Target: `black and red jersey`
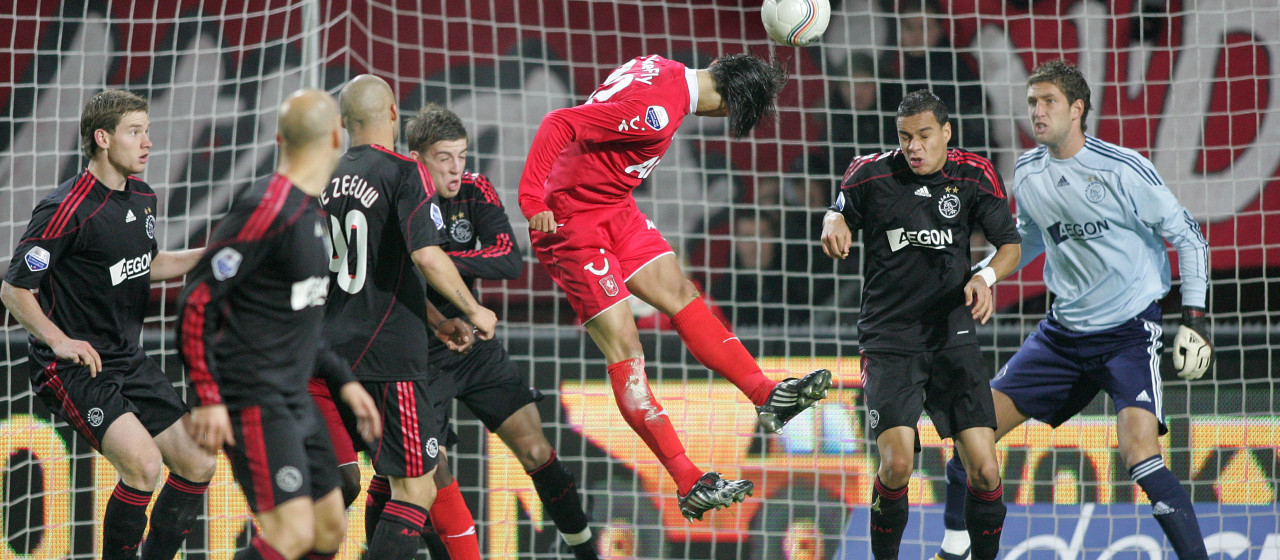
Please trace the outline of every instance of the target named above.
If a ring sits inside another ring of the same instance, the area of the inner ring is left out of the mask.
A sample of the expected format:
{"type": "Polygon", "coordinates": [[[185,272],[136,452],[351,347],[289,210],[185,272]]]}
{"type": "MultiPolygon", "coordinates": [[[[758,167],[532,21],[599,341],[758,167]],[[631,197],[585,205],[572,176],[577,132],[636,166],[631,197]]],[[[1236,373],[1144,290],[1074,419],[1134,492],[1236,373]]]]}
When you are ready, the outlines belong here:
{"type": "MultiPolygon", "coordinates": [[[[440,200],[446,235],[445,249],[470,289],[474,289],[475,279],[517,279],[522,271],[522,253],[514,238],[513,230],[497,192],[486,176],[472,172],[462,174],[460,190],[454,197],[440,200]]],[[[428,295],[432,303],[447,317],[463,317],[462,313],[439,293],[429,289],[428,295]]]]}
{"type": "Polygon", "coordinates": [[[865,256],[865,280],[858,328],[862,348],[921,350],[976,343],[972,313],[964,303],[963,287],[970,277],[970,234],[980,229],[994,246],[1020,242],[1001,177],[987,158],[959,149],[950,149],[941,171],[921,177],[912,171],[900,150],[854,158],[844,176],[841,188],[831,209],[842,213],[851,230],[862,233],[865,256]]]}
{"type": "Polygon", "coordinates": [[[426,378],[428,332],[426,310],[426,289],[410,256],[413,251],[445,242],[443,211],[437,202],[436,190],[425,165],[376,145],[356,146],[343,155],[328,188],[319,196],[323,207],[328,212],[333,251],[329,266],[332,279],[326,313],[325,336],[335,351],[352,364],[356,378],[365,381],[393,381],[426,378]]]}
{"type": "Polygon", "coordinates": [[[308,380],[315,374],[339,383],[351,379],[350,369],[326,348],[321,333],[329,282],[327,236],[319,203],[295,187],[286,177],[277,174],[257,182],[237,199],[228,215],[216,226],[202,259],[190,273],[180,303],[179,338],[182,358],[201,404],[210,405],[226,401],[231,408],[293,401],[307,396],[308,380]]]}
{"type": "MultiPolygon", "coordinates": [[[[151,261],[158,251],[156,240],[156,197],[149,185],[135,177],[128,177],[123,191],[112,190],[86,170],[61,185],[36,205],[26,231],[14,251],[5,281],[17,287],[34,290],[45,314],[69,337],[90,343],[102,358],[105,369],[134,367],[146,355],[140,345],[140,333],[149,302],[151,261]]],[[[46,364],[56,359],[49,347],[31,336],[31,352],[46,364]]]]}

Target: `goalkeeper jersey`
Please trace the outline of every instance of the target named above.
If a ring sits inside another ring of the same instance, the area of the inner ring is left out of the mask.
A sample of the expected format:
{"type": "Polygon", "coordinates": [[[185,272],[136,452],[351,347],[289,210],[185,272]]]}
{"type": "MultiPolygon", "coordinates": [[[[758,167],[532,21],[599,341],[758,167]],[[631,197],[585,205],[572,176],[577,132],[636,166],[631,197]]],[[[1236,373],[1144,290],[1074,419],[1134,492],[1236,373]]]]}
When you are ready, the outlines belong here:
{"type": "Polygon", "coordinates": [[[863,348],[902,350],[927,350],[977,343],[970,308],[964,304],[963,287],[970,277],[970,233],[980,229],[994,246],[1020,242],[1001,179],[991,162],[978,154],[950,148],[942,169],[925,177],[914,174],[900,150],[854,158],[846,172],[837,198],[831,209],[841,213],[853,232],[861,231],[866,262],[861,314],[858,322],[860,343],[863,348]]]}
{"type": "Polygon", "coordinates": [[[1207,289],[1207,244],[1196,221],[1168,189],[1150,161],[1135,151],[1087,135],[1084,147],[1071,159],[1054,159],[1043,145],[1018,158],[1011,191],[1018,208],[1018,230],[1023,237],[1021,268],[1044,252],[1044,283],[1056,297],[1052,307],[1054,318],[1072,331],[1090,332],[1111,328],[1132,319],[1169,291],[1171,270],[1165,242],[1169,241],[1178,252],[1184,305],[1204,307],[1207,289]]]}

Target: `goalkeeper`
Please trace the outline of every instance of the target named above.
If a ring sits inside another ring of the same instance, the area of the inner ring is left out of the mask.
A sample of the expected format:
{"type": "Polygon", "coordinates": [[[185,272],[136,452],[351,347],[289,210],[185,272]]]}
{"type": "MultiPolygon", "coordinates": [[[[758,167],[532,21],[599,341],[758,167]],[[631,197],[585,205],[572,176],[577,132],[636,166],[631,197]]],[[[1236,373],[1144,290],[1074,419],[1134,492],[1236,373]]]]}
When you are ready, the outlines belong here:
{"type": "MultiPolygon", "coordinates": [[[[1168,189],[1149,160],[1134,151],[1085,135],[1091,89],[1078,69],[1062,59],[1043,63],[1028,79],[1028,110],[1037,147],[1018,158],[1011,192],[1017,201],[1022,248],[1020,268],[1044,252],[1044,283],[1056,297],[1048,315],[991,382],[997,420],[997,439],[1032,417],[1056,427],[1078,413],[1103,389],[1116,404],[1120,453],[1133,481],[1143,489],[1153,505],[1153,514],[1181,560],[1200,560],[1208,557],[1189,495],[1163,461],[1158,437],[1168,431],[1162,419],[1162,395],[1159,365],[1162,346],[1161,311],[1158,301],[1170,290],[1170,267],[1165,240],[1176,248],[1182,280],[1182,323],[1175,338],[1174,367],[1182,379],[1197,380],[1210,366],[1212,350],[1206,339],[1207,244],[1196,221],[1168,189]]],[[[969,544],[963,517],[965,472],[954,456],[947,465],[946,534],[938,560],[959,560],[968,555],[969,544]]]]}

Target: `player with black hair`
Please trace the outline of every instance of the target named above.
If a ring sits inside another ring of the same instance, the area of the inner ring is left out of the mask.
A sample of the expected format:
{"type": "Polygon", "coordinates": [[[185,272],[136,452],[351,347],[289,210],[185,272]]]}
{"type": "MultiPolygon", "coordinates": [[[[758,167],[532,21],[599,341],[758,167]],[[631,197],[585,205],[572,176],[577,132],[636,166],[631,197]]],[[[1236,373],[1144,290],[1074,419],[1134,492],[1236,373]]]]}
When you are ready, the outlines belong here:
{"type": "MultiPolygon", "coordinates": [[[[529,387],[526,375],[512,362],[502,342],[496,339],[476,341],[466,352],[458,353],[437,337],[428,344],[432,364],[440,368],[448,378],[434,397],[443,401],[437,408],[441,425],[448,425],[448,402],[456,398],[505,443],[529,475],[549,517],[553,520],[563,539],[579,560],[596,559],[588,519],[582,507],[574,475],[562,464],[543,431],[542,421],[535,402],[537,392],[529,387]]],[[[478,279],[517,279],[523,271],[521,252],[496,189],[484,175],[466,170],[469,142],[467,130],[457,114],[434,102],[423,107],[405,123],[405,138],[411,156],[427,167],[436,186],[444,219],[445,249],[469,287],[478,279]]],[[[434,527],[447,547],[460,540],[476,541],[473,522],[449,511],[439,498],[429,511],[434,527]]],[[[427,294],[444,318],[454,321],[463,318],[458,309],[433,290],[427,294]]],[[[441,489],[458,485],[443,459],[436,473],[436,486],[441,489]]],[[[454,325],[448,332],[461,334],[464,343],[469,342],[470,327],[454,325]]],[[[448,322],[437,325],[438,332],[448,330],[448,322]]],[[[428,535],[428,548],[437,546],[428,535]]]]}
{"type": "Polygon", "coordinates": [[[975,560],[995,560],[1005,513],[994,439],[996,419],[987,382],[988,376],[975,335],[975,322],[985,323],[992,314],[991,286],[1012,272],[1019,259],[1019,239],[1000,177],[989,160],[964,150],[947,148],[951,133],[946,104],[926,89],[909,93],[899,105],[896,122],[902,149],[854,158],[844,176],[839,194],[825,217],[821,240],[827,256],[843,259],[849,255],[854,230],[861,230],[866,254],[866,280],[858,324],[870,435],[876,439],[880,456],[870,515],[870,537],[873,556],[878,560],[896,559],[908,515],[907,489],[918,448],[917,420],[927,409],[940,437],[956,439],[957,452],[971,473],[965,507],[975,560]],[[990,264],[975,274],[970,272],[970,234],[980,227],[997,250],[990,264]]]}
{"type": "Polygon", "coordinates": [[[717,472],[702,472],[689,460],[672,424],[649,389],[638,329],[627,299],[633,294],[671,318],[677,332],[697,361],[735,384],[757,407],[761,425],[774,432],[826,394],[832,375],[825,369],[777,383],[767,378],[743,344],[712,314],[695,286],[685,277],[670,245],[637,207],[631,192],[653,171],[668,150],[674,134],[689,115],[729,117],[731,135],[745,136],[772,108],[788,74],[779,66],[746,53],[719,58],[699,71],[657,55],[636,57],[613,71],[582,105],[553,111],[544,118],[533,141],[519,186],[519,205],[529,224],[533,250],[552,278],[563,289],[584,327],[604,354],[615,398],[622,415],[674,478],[683,516],[699,520],[704,512],[741,502],[754,488],[749,480],[723,480],[717,472]]]}

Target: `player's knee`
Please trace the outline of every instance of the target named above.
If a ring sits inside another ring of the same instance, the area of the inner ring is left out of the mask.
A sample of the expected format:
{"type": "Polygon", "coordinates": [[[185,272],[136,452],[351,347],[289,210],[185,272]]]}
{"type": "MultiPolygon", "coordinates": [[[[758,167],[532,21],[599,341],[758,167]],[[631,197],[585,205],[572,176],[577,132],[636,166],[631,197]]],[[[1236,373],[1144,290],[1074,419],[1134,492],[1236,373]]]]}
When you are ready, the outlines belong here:
{"type": "Polygon", "coordinates": [[[428,510],[436,498],[437,488],[434,479],[438,466],[425,475],[413,478],[393,477],[389,479],[393,500],[408,502],[428,510]]]}
{"type": "Polygon", "coordinates": [[[140,490],[149,491],[154,490],[161,472],[162,462],[162,456],[158,448],[153,447],[122,456],[115,466],[121,478],[126,485],[140,490]]]}
{"type": "Polygon", "coordinates": [[[911,455],[904,456],[882,456],[878,474],[883,482],[894,487],[898,487],[904,484],[904,481],[909,481],[911,475],[914,469],[914,461],[911,455]]]}
{"type": "Polygon", "coordinates": [[[316,543],[315,536],[316,532],[314,526],[301,520],[281,524],[274,535],[266,535],[268,543],[285,558],[300,558],[312,550],[316,543]]]}
{"type": "Polygon", "coordinates": [[[349,507],[357,499],[361,490],[360,477],[360,472],[358,466],[354,464],[340,466],[339,471],[341,482],[341,490],[345,507],[349,507]]]}
{"type": "Polygon", "coordinates": [[[184,458],[180,463],[176,463],[170,467],[173,472],[185,479],[195,482],[209,482],[215,474],[217,463],[216,455],[212,454],[200,449],[200,451],[184,458]]]}
{"type": "Polygon", "coordinates": [[[995,489],[1000,485],[999,469],[997,464],[994,461],[989,464],[981,465],[979,468],[968,470],[968,482],[970,487],[980,491],[990,491],[995,489]]]}
{"type": "Polygon", "coordinates": [[[314,536],[314,544],[310,550],[322,552],[336,551],[341,547],[347,528],[347,522],[344,510],[336,507],[321,508],[317,507],[315,513],[316,518],[314,536]]]}
{"type": "Polygon", "coordinates": [[[526,471],[531,471],[546,464],[550,459],[553,451],[549,442],[543,437],[532,437],[525,441],[521,441],[517,448],[512,448],[517,459],[526,471]]]}

